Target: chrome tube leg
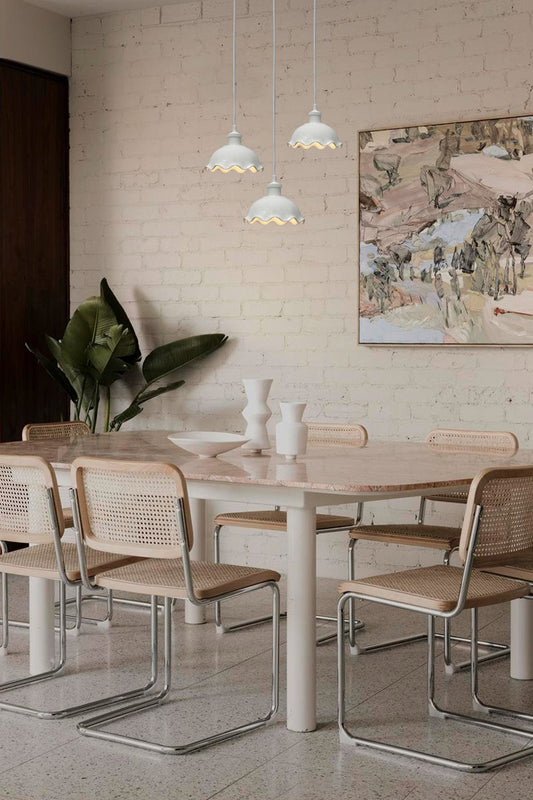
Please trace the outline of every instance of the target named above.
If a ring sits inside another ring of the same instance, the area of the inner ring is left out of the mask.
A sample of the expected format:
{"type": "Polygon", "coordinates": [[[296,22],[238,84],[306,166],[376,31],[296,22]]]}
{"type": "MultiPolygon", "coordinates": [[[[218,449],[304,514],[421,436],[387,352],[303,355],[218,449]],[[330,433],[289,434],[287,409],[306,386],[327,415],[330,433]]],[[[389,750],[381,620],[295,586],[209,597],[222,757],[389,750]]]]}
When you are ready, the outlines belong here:
{"type": "MultiPolygon", "coordinates": [[[[337,623],[337,687],[338,691],[337,700],[337,712],[339,732],[341,741],[349,741],[344,727],[345,721],[345,645],[343,633],[344,629],[344,607],[346,599],[345,596],[341,596],[338,604],[337,623]]],[[[352,628],[350,628],[350,646],[352,646],[352,628]]],[[[355,634],[353,638],[355,642],[355,634]]]]}
{"type": "MultiPolygon", "coordinates": [[[[156,702],[159,704],[169,693],[171,686],[172,656],[172,599],[166,596],[164,599],[164,685],[162,691],[157,695],[156,702]]],[[[156,622],[157,624],[157,612],[155,612],[156,622]]]]}
{"type": "Polygon", "coordinates": [[[81,629],[82,617],[82,585],[76,586],[75,604],[76,614],[75,627],[78,631],[81,629]]]}
{"type": "MultiPolygon", "coordinates": [[[[451,644],[451,623],[449,619],[445,617],[444,622],[444,656],[445,670],[447,674],[453,674],[454,670],[452,661],[451,644]]],[[[449,550],[444,553],[443,562],[444,566],[449,566],[451,554],[452,551],[449,550]]]]}
{"type": "Polygon", "coordinates": [[[425,516],[426,506],[427,500],[425,497],[421,497],[420,500],[419,510],[418,517],[418,524],[423,524],[425,516]]]}
{"type": "MultiPolygon", "coordinates": [[[[220,533],[223,526],[219,525],[215,525],[213,536],[214,548],[214,563],[220,563],[220,533]]],[[[223,632],[221,616],[221,605],[219,600],[215,604],[215,624],[218,632],[223,632]]]]}
{"type": "MultiPolygon", "coordinates": [[[[3,572],[1,575],[2,610],[2,636],[1,653],[5,654],[7,651],[9,639],[9,626],[8,603],[8,574],[3,572]]],[[[7,546],[5,542],[0,540],[0,552],[3,556],[7,551],[7,546]]]]}
{"type": "MultiPolygon", "coordinates": [[[[351,597],[349,601],[349,640],[350,648],[355,648],[356,643],[355,638],[355,598],[351,597]]],[[[349,549],[348,565],[349,579],[350,581],[355,580],[355,548],[357,544],[357,539],[350,538],[348,551],[349,549]]]]}
{"type": "Polygon", "coordinates": [[[470,657],[471,665],[470,674],[471,692],[473,698],[477,698],[478,692],[478,608],[471,608],[471,634],[470,657]]]}
{"type": "Polygon", "coordinates": [[[435,702],[435,619],[432,615],[428,615],[427,620],[427,650],[428,654],[427,663],[427,690],[428,710],[429,716],[444,718],[444,714],[437,706],[435,702]]]}
{"type": "Polygon", "coordinates": [[[280,593],[278,583],[271,584],[272,592],[272,673],[271,705],[270,716],[273,717],[277,712],[279,708],[279,683],[280,661],[280,648],[279,644],[280,628],[280,593]]]}
{"type": "Polygon", "coordinates": [[[9,638],[9,625],[8,602],[8,576],[6,573],[2,573],[1,578],[2,606],[2,636],[1,653],[7,653],[9,638]]]}

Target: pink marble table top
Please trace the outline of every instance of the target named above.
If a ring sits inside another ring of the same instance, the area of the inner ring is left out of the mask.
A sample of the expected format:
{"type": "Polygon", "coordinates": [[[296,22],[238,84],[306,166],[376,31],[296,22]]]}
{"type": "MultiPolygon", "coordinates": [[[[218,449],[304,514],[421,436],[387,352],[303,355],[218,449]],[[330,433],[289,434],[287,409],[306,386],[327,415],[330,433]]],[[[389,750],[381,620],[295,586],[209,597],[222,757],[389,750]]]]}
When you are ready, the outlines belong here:
{"type": "Polygon", "coordinates": [[[311,445],[306,455],[291,463],[275,453],[275,449],[260,457],[246,456],[237,450],[214,459],[198,459],[168,441],[168,431],[134,431],[98,435],[70,440],[0,443],[0,454],[19,454],[38,455],[48,460],[57,468],[66,468],[80,455],[138,460],[157,460],[172,463],[180,467],[187,479],[242,484],[292,487],[313,491],[346,493],[397,492],[438,488],[469,483],[480,470],[494,466],[533,465],[533,450],[522,450],[508,458],[488,452],[453,452],[437,449],[423,443],[372,441],[362,448],[311,445]]]}

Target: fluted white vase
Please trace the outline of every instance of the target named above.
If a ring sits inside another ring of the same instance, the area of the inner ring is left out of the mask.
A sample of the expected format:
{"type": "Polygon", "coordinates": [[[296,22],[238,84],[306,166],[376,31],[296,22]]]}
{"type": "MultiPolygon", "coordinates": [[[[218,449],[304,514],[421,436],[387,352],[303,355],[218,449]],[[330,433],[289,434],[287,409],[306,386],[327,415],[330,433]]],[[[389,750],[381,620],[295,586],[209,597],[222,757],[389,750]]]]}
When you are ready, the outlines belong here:
{"type": "Polygon", "coordinates": [[[301,421],[306,407],[306,403],[292,402],[280,402],[280,408],[282,416],[282,421],[276,425],[276,449],[278,454],[284,455],[287,460],[293,460],[299,455],[304,455],[307,447],[308,431],[307,425],[301,421]]]}
{"type": "Polygon", "coordinates": [[[267,423],[272,414],[267,402],[268,395],[274,379],[242,379],[247,397],[247,404],[242,413],[247,422],[245,436],[250,440],[243,449],[245,453],[260,455],[262,451],[271,448],[267,427],[267,423]]]}

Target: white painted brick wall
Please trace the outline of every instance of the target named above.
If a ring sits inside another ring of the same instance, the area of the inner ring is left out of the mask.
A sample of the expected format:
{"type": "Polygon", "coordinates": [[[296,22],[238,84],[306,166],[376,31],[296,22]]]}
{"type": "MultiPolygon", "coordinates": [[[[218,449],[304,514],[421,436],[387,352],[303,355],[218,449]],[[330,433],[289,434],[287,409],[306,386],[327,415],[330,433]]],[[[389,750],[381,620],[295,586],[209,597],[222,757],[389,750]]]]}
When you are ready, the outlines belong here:
{"type": "MultiPolygon", "coordinates": [[[[271,0],[238,0],[238,125],[244,141],[260,154],[266,173],[257,176],[207,175],[202,168],[231,128],[231,4],[229,0],[196,0],[73,22],[72,135],[72,304],[95,292],[100,278],[106,275],[134,320],[145,348],[196,332],[225,331],[232,343],[190,373],[185,389],[152,402],[136,426],[155,428],[205,427],[241,430],[242,376],[273,376],[272,407],[281,399],[308,401],[308,419],[353,420],[366,424],[372,438],[421,439],[433,425],[456,425],[511,429],[525,446],[532,446],[533,350],[368,348],[356,346],[356,234],[357,130],[533,111],[532,0],[351,0],[321,0],[319,7],[319,107],[346,145],[340,152],[291,152],[285,143],[295,127],[305,121],[312,94],[311,0],[278,0],[278,173],[285,193],[297,202],[306,218],[305,226],[280,228],[246,227],[241,220],[252,201],[264,194],[271,170],[270,114],[271,0]]],[[[285,545],[280,536],[227,531],[224,547],[226,559],[284,567],[285,545]]],[[[435,561],[433,553],[361,544],[360,568],[368,572],[435,561]]],[[[318,548],[320,573],[332,576],[344,575],[345,540],[341,537],[321,537],[318,548]]],[[[412,500],[395,503],[394,519],[410,521],[417,506],[412,500]]],[[[367,506],[367,518],[393,519],[390,507],[367,506]]],[[[457,508],[431,512],[432,519],[457,520],[457,508]]]]}

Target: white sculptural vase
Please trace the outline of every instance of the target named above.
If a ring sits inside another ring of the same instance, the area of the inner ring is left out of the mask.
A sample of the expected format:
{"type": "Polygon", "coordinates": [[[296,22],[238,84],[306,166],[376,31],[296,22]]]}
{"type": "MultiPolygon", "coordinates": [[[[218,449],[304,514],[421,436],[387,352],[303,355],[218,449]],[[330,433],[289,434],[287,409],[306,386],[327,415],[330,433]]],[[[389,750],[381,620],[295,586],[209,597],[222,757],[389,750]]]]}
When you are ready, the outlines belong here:
{"type": "Polygon", "coordinates": [[[293,460],[299,455],[304,455],[306,451],[308,435],[308,429],[306,424],[302,422],[303,413],[306,407],[306,403],[297,403],[281,402],[280,407],[282,417],[282,421],[276,425],[276,449],[278,454],[284,455],[287,460],[293,460]]]}
{"type": "Polygon", "coordinates": [[[273,379],[243,379],[244,386],[248,402],[242,413],[247,422],[245,436],[250,440],[243,449],[246,454],[260,455],[262,451],[271,447],[266,424],[272,415],[267,400],[273,379]]]}

